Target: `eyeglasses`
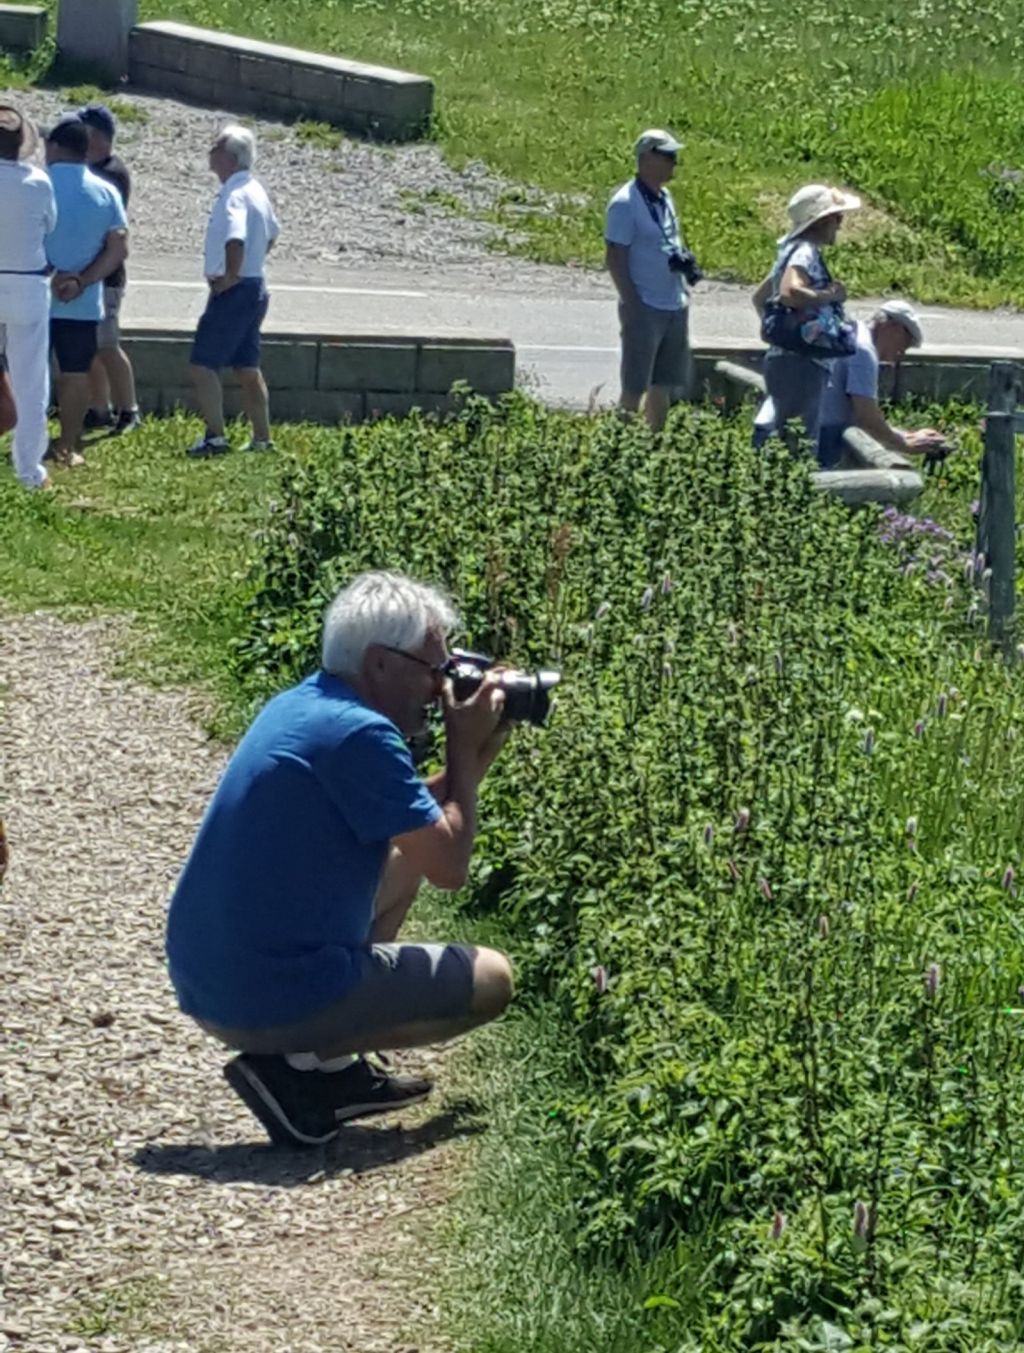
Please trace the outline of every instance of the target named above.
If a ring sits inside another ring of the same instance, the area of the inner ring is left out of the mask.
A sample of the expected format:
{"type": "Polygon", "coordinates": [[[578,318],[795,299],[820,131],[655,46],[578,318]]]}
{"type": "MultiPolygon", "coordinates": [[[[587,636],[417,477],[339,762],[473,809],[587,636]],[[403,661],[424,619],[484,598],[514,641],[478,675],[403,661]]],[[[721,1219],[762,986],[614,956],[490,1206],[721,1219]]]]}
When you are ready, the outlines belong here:
{"type": "Polygon", "coordinates": [[[388,651],[401,656],[427,669],[434,677],[443,677],[447,672],[451,659],[447,658],[441,663],[431,663],[427,660],[400,648],[382,643],[381,647],[388,651]]]}

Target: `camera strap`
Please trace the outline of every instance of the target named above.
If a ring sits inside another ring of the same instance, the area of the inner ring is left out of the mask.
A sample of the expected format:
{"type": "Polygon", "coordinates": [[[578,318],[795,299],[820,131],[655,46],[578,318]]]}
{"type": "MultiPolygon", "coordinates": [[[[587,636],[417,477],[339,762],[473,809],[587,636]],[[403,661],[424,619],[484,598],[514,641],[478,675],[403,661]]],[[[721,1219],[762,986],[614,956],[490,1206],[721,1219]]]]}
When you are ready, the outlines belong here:
{"type": "Polygon", "coordinates": [[[638,178],[636,181],[638,190],[654,223],[661,234],[663,240],[670,250],[684,247],[677,217],[670,200],[663,192],[656,195],[638,178]],[[671,226],[672,230],[666,229],[666,222],[671,226]]]}

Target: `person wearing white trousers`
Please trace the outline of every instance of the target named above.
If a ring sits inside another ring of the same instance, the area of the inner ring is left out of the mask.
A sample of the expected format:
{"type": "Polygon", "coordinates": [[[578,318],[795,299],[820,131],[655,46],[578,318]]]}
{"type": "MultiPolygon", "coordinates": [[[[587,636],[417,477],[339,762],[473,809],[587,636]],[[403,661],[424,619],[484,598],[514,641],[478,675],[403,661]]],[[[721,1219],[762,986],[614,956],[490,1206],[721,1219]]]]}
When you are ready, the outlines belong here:
{"type": "Polygon", "coordinates": [[[6,357],[17,417],[13,440],[14,467],[18,479],[29,488],[45,488],[49,480],[42,461],[48,445],[47,416],[50,382],[49,359],[50,290],[44,240],[56,223],[57,211],[49,176],[26,161],[39,141],[34,126],[13,106],[0,103],[0,324],[6,329],[6,357]]]}

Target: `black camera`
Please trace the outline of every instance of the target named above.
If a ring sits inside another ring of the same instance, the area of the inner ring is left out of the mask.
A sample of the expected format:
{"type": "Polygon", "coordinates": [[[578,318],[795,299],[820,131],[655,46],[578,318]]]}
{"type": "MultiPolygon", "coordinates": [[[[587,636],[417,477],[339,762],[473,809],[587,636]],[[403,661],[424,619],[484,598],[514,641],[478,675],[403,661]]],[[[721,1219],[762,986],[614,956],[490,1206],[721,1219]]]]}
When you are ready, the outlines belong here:
{"type": "Polygon", "coordinates": [[[704,278],[704,274],[692,252],[687,249],[674,249],[668,256],[668,265],[671,272],[683,274],[689,286],[693,287],[704,278]]]}
{"type": "MultiPolygon", "coordinates": [[[[529,723],[539,727],[544,724],[550,709],[550,692],[561,680],[561,674],[552,670],[540,670],[534,673],[507,671],[501,673],[500,687],[505,697],[502,717],[510,721],[529,723]]],[[[484,655],[462,650],[453,650],[443,674],[451,679],[456,700],[463,701],[469,698],[479,689],[485,673],[495,665],[495,660],[484,655]]]]}

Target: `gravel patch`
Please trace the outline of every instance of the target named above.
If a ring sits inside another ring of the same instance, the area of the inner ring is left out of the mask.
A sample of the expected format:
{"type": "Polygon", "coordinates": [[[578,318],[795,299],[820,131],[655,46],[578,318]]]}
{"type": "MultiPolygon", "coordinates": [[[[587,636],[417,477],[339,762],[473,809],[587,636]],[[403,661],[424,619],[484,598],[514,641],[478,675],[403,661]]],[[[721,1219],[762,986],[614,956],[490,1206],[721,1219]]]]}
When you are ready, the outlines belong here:
{"type": "MultiPolygon", "coordinates": [[[[220,1079],[221,1051],[177,1012],[163,964],[162,931],[167,896],[227,754],[195,723],[195,696],[179,691],[154,691],[110,674],[129,622],[107,619],[71,624],[39,614],[4,620],[0,662],[0,808],[10,844],[10,866],[0,892],[0,971],[3,982],[0,1058],[0,1350],[47,1353],[86,1349],[125,1353],[441,1353],[444,1340],[407,1334],[437,1325],[430,1289],[437,1264],[429,1232],[450,1192],[467,1126],[456,1107],[422,1106],[396,1125],[346,1128],[340,1140],[317,1152],[293,1152],[265,1146],[260,1129],[220,1079]]],[[[440,1055],[430,1050],[403,1058],[406,1068],[436,1072],[440,1055]]]]}
{"type": "MultiPolygon", "coordinates": [[[[516,213],[550,212],[560,199],[498,178],[478,161],[459,171],[448,165],[434,145],[381,146],[345,137],[337,147],[305,139],[300,127],[245,116],[259,137],[258,174],[270,193],[283,228],[274,264],[371,266],[409,273],[472,267],[482,284],[607,289],[599,274],[580,268],[540,266],[492,252],[516,244],[516,235],[478,217],[494,208],[503,194],[516,193],[516,213]]],[[[194,255],[199,270],[206,217],[217,185],[205,162],[210,145],[219,128],[237,115],[137,93],[118,93],[115,106],[130,105],[140,120],[122,118],[117,144],[135,179],[130,214],[132,252],[135,256],[194,255]]],[[[43,126],[70,107],[59,91],[36,90],[9,95],[43,126]]]]}

